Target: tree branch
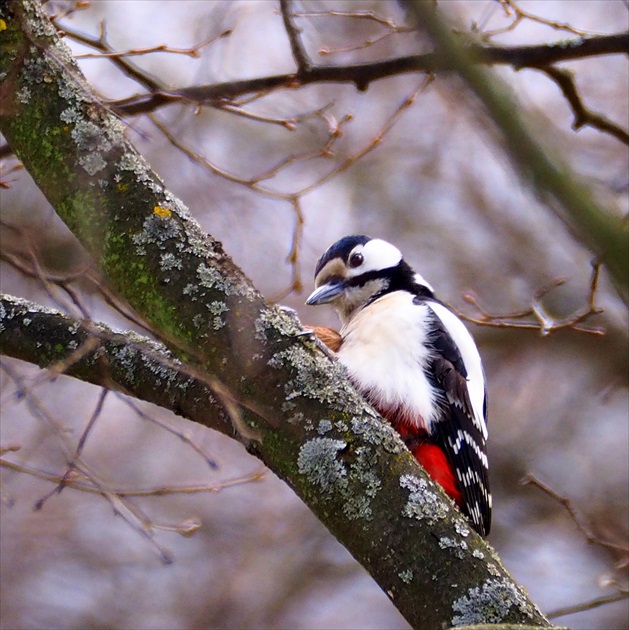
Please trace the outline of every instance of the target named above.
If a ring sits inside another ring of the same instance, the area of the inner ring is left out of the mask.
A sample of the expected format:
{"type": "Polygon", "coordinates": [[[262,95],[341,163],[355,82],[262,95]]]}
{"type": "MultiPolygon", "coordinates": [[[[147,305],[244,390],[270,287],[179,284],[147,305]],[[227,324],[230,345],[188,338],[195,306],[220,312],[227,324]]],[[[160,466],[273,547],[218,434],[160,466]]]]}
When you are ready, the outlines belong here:
{"type": "Polygon", "coordinates": [[[565,280],[559,279],[535,292],[530,307],[516,312],[504,314],[492,314],[480,305],[474,294],[466,293],[463,300],[475,307],[478,315],[472,316],[459,311],[458,315],[463,319],[481,326],[538,330],[543,337],[563,329],[567,329],[597,335],[605,335],[605,329],[599,326],[583,325],[591,317],[602,313],[603,309],[596,306],[596,296],[598,287],[601,262],[595,259],[592,263],[592,272],[589,290],[585,305],[570,315],[560,318],[553,317],[546,310],[541,300],[551,290],[564,284],[565,280]]]}
{"type": "MultiPolygon", "coordinates": [[[[421,0],[408,0],[404,2],[414,16],[418,25],[430,35],[447,64],[454,68],[483,105],[500,135],[507,154],[514,164],[518,174],[561,220],[583,245],[590,249],[605,265],[621,298],[629,305],[629,240],[626,226],[612,211],[599,205],[588,188],[581,183],[582,179],[563,161],[545,149],[537,138],[532,126],[527,123],[507,86],[496,74],[479,67],[471,49],[465,46],[452,34],[453,25],[444,23],[435,13],[431,3],[421,0]]],[[[629,32],[616,37],[616,42],[623,44],[623,52],[628,50],[629,32]]],[[[536,68],[541,63],[539,59],[532,65],[536,68]]]]}
{"type": "Polygon", "coordinates": [[[43,192],[113,285],[167,341],[170,352],[187,366],[183,373],[203,373],[211,380],[213,392],[222,385],[221,403],[235,408],[240,424],[253,436],[250,448],[297,492],[341,543],[365,566],[413,627],[432,627],[486,622],[527,623],[548,627],[548,622],[502,566],[494,551],[474,532],[437,485],[427,477],[390,426],[380,421],[348,382],[340,366],[329,360],[303,332],[298,319],[266,303],[216,240],[205,234],[180,201],[169,192],[125,137],[123,125],[96,101],[70,54],[35,0],[15,0],[0,5],[0,16],[8,27],[0,33],[0,71],[3,75],[1,131],[43,192]]]}
{"type": "Polygon", "coordinates": [[[165,346],[138,334],[116,332],[103,324],[76,319],[57,311],[0,293],[0,353],[47,368],[51,379],[64,374],[92,384],[109,388],[170,410],[176,414],[232,437],[235,431],[229,417],[206,378],[189,372],[165,346]]]}
{"type": "Polygon", "coordinates": [[[569,104],[573,112],[574,116],[573,129],[577,130],[587,125],[597,129],[603,132],[608,133],[622,142],[629,145],[629,133],[618,125],[603,115],[592,111],[585,106],[578,91],[574,77],[574,73],[569,70],[558,68],[554,66],[538,68],[558,85],[569,104]]]}
{"type": "MultiPolygon", "coordinates": [[[[135,115],[148,112],[177,101],[199,104],[210,104],[244,95],[284,88],[294,89],[313,83],[354,83],[359,90],[366,90],[372,81],[407,73],[449,71],[456,69],[456,64],[439,52],[407,56],[377,62],[340,66],[312,66],[297,73],[287,74],[161,91],[114,103],[117,112],[124,115],[135,115]]],[[[486,65],[511,65],[514,69],[547,67],[552,64],[594,56],[613,54],[627,54],[629,50],[629,33],[618,34],[570,40],[547,45],[509,47],[472,45],[467,47],[470,63],[486,65]]]]}
{"type": "MultiPolygon", "coordinates": [[[[107,57],[125,74],[150,91],[159,91],[163,86],[160,82],[124,57],[130,54],[147,54],[147,50],[118,53],[110,46],[107,40],[105,23],[101,21],[99,37],[92,37],[61,24],[55,19],[55,24],[65,35],[82,44],[99,51],[102,57],[107,57]]],[[[179,50],[178,53],[196,57],[199,57],[198,50],[232,34],[232,29],[226,29],[217,35],[186,50],[179,50]]],[[[149,51],[153,52],[174,52],[162,45],[149,51]]]]}
{"type": "Polygon", "coordinates": [[[606,596],[603,596],[595,599],[570,606],[566,606],[552,611],[548,615],[549,618],[556,618],[573,614],[590,610],[612,603],[628,599],[629,595],[621,592],[606,596]]]}
{"type": "Polygon", "coordinates": [[[292,2],[289,0],[280,0],[280,8],[282,17],[289,40],[293,57],[297,65],[297,75],[306,73],[310,70],[311,64],[310,60],[307,54],[300,37],[301,31],[295,24],[291,8],[292,2]]]}

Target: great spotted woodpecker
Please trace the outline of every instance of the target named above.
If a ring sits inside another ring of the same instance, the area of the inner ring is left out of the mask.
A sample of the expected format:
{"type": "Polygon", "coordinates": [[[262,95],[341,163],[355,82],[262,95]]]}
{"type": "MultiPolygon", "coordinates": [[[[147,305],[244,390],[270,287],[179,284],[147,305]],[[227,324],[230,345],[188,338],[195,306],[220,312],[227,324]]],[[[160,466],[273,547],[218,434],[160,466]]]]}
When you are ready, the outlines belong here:
{"type": "Polygon", "coordinates": [[[342,327],[339,335],[328,329],[318,330],[319,335],[338,356],[356,387],[384,418],[394,426],[418,461],[464,512],[481,536],[489,534],[491,517],[491,497],[488,480],[486,409],[486,393],[483,369],[477,348],[469,332],[458,317],[434,296],[433,288],[403,260],[401,252],[389,242],[361,235],[344,237],[331,246],[318,261],[315,273],[315,290],[306,301],[308,305],[332,304],[340,316],[342,327]]]}

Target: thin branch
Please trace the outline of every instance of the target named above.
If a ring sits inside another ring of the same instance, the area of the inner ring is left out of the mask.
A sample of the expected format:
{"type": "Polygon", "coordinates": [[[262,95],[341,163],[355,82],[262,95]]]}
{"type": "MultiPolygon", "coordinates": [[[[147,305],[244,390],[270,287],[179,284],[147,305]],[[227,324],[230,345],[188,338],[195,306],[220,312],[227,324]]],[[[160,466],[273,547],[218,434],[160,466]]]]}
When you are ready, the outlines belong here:
{"type": "Polygon", "coordinates": [[[629,593],[618,592],[608,596],[604,596],[584,603],[564,607],[556,609],[546,614],[547,618],[552,619],[593,609],[615,602],[624,600],[629,598],[629,593]]]}
{"type": "MultiPolygon", "coordinates": [[[[438,51],[420,55],[412,55],[379,62],[340,66],[312,66],[307,73],[299,75],[287,74],[214,84],[187,87],[177,90],[166,90],[149,95],[141,95],[110,104],[121,115],[135,115],[151,111],[175,101],[209,105],[221,100],[230,100],[239,96],[288,88],[293,89],[314,83],[354,83],[359,90],[366,90],[371,82],[404,73],[448,71],[455,67],[452,61],[438,51]]],[[[629,49],[629,33],[624,33],[558,42],[554,44],[510,47],[473,45],[469,46],[470,59],[475,63],[490,65],[511,65],[514,69],[543,67],[560,62],[594,56],[613,54],[626,54],[629,49]]]]}
{"type": "Polygon", "coordinates": [[[231,103],[217,103],[216,108],[227,112],[232,113],[238,116],[252,120],[278,125],[292,132],[295,128],[295,123],[294,119],[271,118],[271,117],[253,113],[245,110],[240,106],[236,106],[231,103]]]}
{"type": "MultiPolygon", "coordinates": [[[[529,472],[521,481],[521,485],[529,485],[539,489],[558,503],[566,512],[578,530],[589,544],[601,547],[616,555],[620,554],[622,558],[620,562],[616,564],[616,570],[626,565],[629,555],[629,546],[610,541],[595,534],[580,515],[570,499],[562,495],[540,480],[529,472]]],[[[613,580],[607,580],[606,585],[615,587],[618,592],[608,596],[604,596],[590,601],[557,609],[547,614],[547,618],[554,618],[594,609],[604,605],[629,598],[629,591],[613,580]]]]}
{"type": "Polygon", "coordinates": [[[185,55],[198,58],[200,49],[230,35],[234,29],[227,29],[216,35],[187,49],[175,49],[164,45],[143,49],[134,49],[122,52],[114,50],[107,41],[105,20],[100,23],[100,32],[98,37],[93,37],[72,29],[65,24],[61,24],[57,21],[56,26],[63,33],[70,38],[84,45],[100,51],[99,55],[87,54],[78,56],[78,58],[108,58],[122,71],[128,76],[151,92],[162,90],[163,86],[160,82],[123,57],[142,55],[157,52],[166,52],[185,55]]]}
{"type": "Polygon", "coordinates": [[[297,74],[299,75],[308,73],[311,67],[311,62],[301,40],[301,29],[295,23],[291,8],[292,3],[291,0],[280,0],[280,9],[285,28],[287,33],[293,57],[297,65],[297,74]]]}
{"type": "Polygon", "coordinates": [[[533,474],[529,473],[522,479],[521,484],[534,486],[541,490],[560,504],[566,511],[577,528],[586,539],[588,543],[618,552],[619,551],[625,554],[629,554],[629,546],[618,544],[602,538],[593,533],[580,516],[570,499],[561,495],[546,484],[540,480],[536,478],[533,474]]]}
{"type": "Polygon", "coordinates": [[[212,469],[218,469],[218,464],[206,453],[204,449],[193,440],[189,432],[177,429],[168,423],[146,413],[131,399],[116,392],[117,397],[131,408],[137,416],[144,420],[146,420],[177,437],[190,448],[202,457],[205,463],[212,469]]]}
{"type": "MultiPolygon", "coordinates": [[[[101,414],[106,396],[110,390],[103,388],[100,393],[97,405],[80,437],[76,450],[74,458],[69,462],[68,467],[56,487],[43,497],[36,502],[35,509],[40,510],[48,499],[57,494],[60,494],[77,469],[76,462],[80,457],[88,436],[101,414]]],[[[90,341],[94,342],[96,338],[89,338],[82,346],[86,346],[90,341]]]]}
{"type": "Polygon", "coordinates": [[[327,11],[301,11],[295,14],[298,17],[325,17],[330,16],[335,17],[352,18],[374,22],[385,27],[390,30],[394,30],[403,29],[411,31],[411,27],[402,27],[398,25],[391,19],[381,16],[370,10],[362,11],[350,11],[331,10],[327,11]]]}
{"type": "Polygon", "coordinates": [[[12,230],[20,240],[22,245],[22,250],[17,253],[5,251],[0,252],[0,258],[22,274],[39,280],[44,290],[54,303],[66,310],[66,305],[61,302],[56,295],[53,286],[58,287],[66,293],[82,317],[88,319],[89,315],[74,289],[70,286],[73,281],[83,279],[88,269],[87,265],[78,271],[61,275],[47,272],[42,269],[37,252],[31,241],[27,231],[23,228],[4,221],[0,221],[0,228],[12,230]],[[29,258],[30,266],[24,259],[29,258]]]}
{"type": "MultiPolygon", "coordinates": [[[[240,476],[210,484],[195,484],[180,486],[157,486],[153,488],[111,488],[111,492],[120,497],[145,497],[149,496],[158,497],[176,494],[218,493],[227,488],[261,480],[265,478],[267,472],[267,468],[260,468],[248,475],[240,476]]],[[[0,458],[0,467],[34,477],[57,484],[61,484],[64,478],[58,474],[40,470],[34,467],[21,463],[14,462],[4,458],[0,458]]],[[[92,494],[102,494],[102,490],[80,478],[75,476],[65,480],[64,485],[71,489],[92,494]]],[[[19,450],[19,447],[14,447],[10,450],[19,450]]]]}
{"type": "MultiPolygon", "coordinates": [[[[115,56],[111,58],[112,63],[128,76],[151,92],[158,91],[164,86],[156,79],[131,62],[121,57],[115,56]]],[[[107,42],[106,35],[106,24],[103,20],[100,24],[100,33],[98,37],[93,37],[72,29],[67,26],[56,23],[56,27],[67,36],[76,41],[84,45],[100,51],[105,54],[114,52],[107,42]]]]}
{"type": "Polygon", "coordinates": [[[116,51],[107,43],[105,21],[100,23],[100,33],[98,38],[70,29],[67,25],[56,24],[61,32],[80,43],[100,51],[100,54],[90,54],[78,55],[77,58],[108,58],[122,71],[128,76],[151,92],[156,92],[164,88],[160,82],[128,60],[123,57],[148,54],[155,52],[167,52],[177,54],[184,54],[195,58],[199,57],[199,49],[231,34],[232,29],[228,29],[188,49],[174,49],[164,45],[143,49],[136,49],[125,51],[116,51]]]}
{"type": "Polygon", "coordinates": [[[292,204],[295,216],[295,223],[293,231],[291,247],[290,251],[287,257],[287,261],[291,266],[292,272],[291,283],[285,290],[269,298],[270,303],[277,303],[293,292],[301,293],[303,290],[303,282],[301,278],[300,264],[300,255],[304,224],[304,218],[299,195],[295,195],[292,199],[292,204]]]}
{"type": "Polygon", "coordinates": [[[563,94],[570,106],[574,115],[573,129],[578,130],[584,126],[590,126],[597,129],[602,132],[607,133],[624,143],[629,145],[629,133],[624,129],[603,115],[595,112],[587,108],[583,102],[576,85],[574,74],[571,70],[560,68],[553,66],[546,66],[538,69],[552,79],[560,88],[563,94]]]}
{"type": "Polygon", "coordinates": [[[541,17],[520,8],[515,0],[498,0],[503,9],[506,16],[509,17],[513,16],[512,22],[506,26],[483,32],[482,35],[483,40],[487,40],[497,35],[512,31],[524,20],[528,20],[551,27],[555,30],[560,30],[569,32],[576,35],[585,36],[592,33],[585,30],[575,28],[569,24],[556,21],[541,17]]]}
{"type": "MultiPolygon", "coordinates": [[[[107,484],[79,457],[75,457],[73,462],[74,470],[88,479],[93,485],[99,489],[100,493],[110,504],[115,514],[119,516],[151,544],[165,564],[170,564],[173,560],[172,552],[159,543],[155,538],[151,521],[137,506],[111,492],[107,484]]],[[[20,397],[25,400],[32,414],[46,424],[58,440],[66,457],[71,461],[73,449],[64,429],[59,421],[55,419],[36,396],[30,390],[21,376],[3,361],[0,366],[16,385],[20,397]]],[[[47,497],[35,503],[35,509],[40,509],[47,497]]]]}
{"type": "Polygon", "coordinates": [[[327,55],[358,50],[370,47],[395,34],[402,33],[409,33],[415,30],[411,27],[397,24],[392,20],[379,15],[372,11],[354,11],[356,12],[331,10],[329,11],[301,11],[295,15],[298,17],[325,17],[329,16],[347,18],[353,18],[361,20],[372,21],[385,28],[384,32],[372,38],[366,40],[360,43],[336,48],[321,48],[318,53],[322,55],[327,55]]]}
{"type": "Polygon", "coordinates": [[[108,52],[79,54],[74,57],[77,59],[102,59],[122,57],[142,56],[155,53],[164,53],[177,54],[194,58],[200,58],[199,50],[219,39],[231,34],[232,30],[228,30],[218,35],[193,46],[189,48],[173,48],[165,44],[162,44],[151,47],[144,48],[130,49],[123,51],[116,51],[112,50],[108,52]]]}
{"type": "Polygon", "coordinates": [[[459,316],[469,322],[482,326],[502,328],[538,330],[543,337],[559,330],[566,329],[597,335],[604,335],[605,331],[602,327],[581,325],[584,321],[595,315],[602,313],[603,309],[597,307],[595,302],[601,265],[600,261],[594,259],[592,263],[592,272],[586,304],[583,308],[573,314],[561,319],[556,319],[549,315],[543,305],[541,299],[551,290],[566,283],[563,279],[556,280],[548,286],[538,290],[534,295],[531,306],[525,310],[504,314],[491,314],[480,305],[476,297],[470,293],[464,294],[464,300],[476,309],[478,314],[473,316],[457,311],[459,316]]]}
{"type": "Polygon", "coordinates": [[[409,96],[403,100],[390,117],[387,119],[382,127],[366,145],[348,157],[328,173],[309,185],[303,188],[296,193],[301,196],[306,194],[319,187],[330,180],[337,175],[345,171],[360,159],[372,151],[380,145],[384,139],[385,135],[394,127],[396,123],[401,117],[415,102],[419,95],[423,93],[434,79],[434,75],[427,75],[416,90],[409,96]]]}

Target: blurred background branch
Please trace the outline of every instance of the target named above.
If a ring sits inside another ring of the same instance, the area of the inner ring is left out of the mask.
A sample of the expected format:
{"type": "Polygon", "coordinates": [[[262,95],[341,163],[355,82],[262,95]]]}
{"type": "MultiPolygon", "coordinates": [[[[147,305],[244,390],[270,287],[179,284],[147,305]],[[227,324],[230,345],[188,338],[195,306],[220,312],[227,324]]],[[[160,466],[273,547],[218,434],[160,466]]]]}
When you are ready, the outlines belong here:
{"type": "MultiPolygon", "coordinates": [[[[523,115],[512,92],[498,77],[487,72],[474,63],[473,56],[465,44],[459,41],[453,33],[453,27],[441,19],[435,11],[433,3],[425,0],[410,0],[406,3],[419,28],[424,29],[434,41],[439,54],[448,61],[484,106],[500,134],[509,158],[517,169],[525,184],[530,184],[537,194],[577,237],[587,247],[605,264],[622,299],[629,305],[629,232],[622,220],[609,209],[602,206],[561,157],[555,155],[538,141],[535,132],[523,115]]],[[[629,33],[624,33],[624,52],[629,49],[629,33]]],[[[555,80],[559,71],[546,70],[555,80]]]]}

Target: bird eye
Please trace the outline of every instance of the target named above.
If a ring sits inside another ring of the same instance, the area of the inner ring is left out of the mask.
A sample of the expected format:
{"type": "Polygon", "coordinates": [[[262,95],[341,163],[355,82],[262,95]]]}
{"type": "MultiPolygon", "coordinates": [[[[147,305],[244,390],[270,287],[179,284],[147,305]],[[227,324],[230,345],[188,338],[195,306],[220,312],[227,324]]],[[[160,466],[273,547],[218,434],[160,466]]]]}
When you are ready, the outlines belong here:
{"type": "Polygon", "coordinates": [[[349,261],[349,266],[352,268],[356,268],[363,264],[364,259],[363,255],[359,253],[355,253],[350,256],[349,261]]]}

